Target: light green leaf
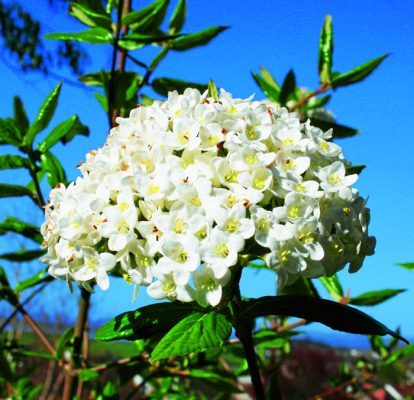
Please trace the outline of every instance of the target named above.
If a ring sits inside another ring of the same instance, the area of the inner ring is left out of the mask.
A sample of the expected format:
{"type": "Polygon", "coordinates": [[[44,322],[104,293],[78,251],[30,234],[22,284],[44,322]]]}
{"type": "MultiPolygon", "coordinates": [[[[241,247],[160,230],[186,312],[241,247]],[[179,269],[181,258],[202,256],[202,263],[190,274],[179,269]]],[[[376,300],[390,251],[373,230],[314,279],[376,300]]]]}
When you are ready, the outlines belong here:
{"type": "Polygon", "coordinates": [[[344,294],[342,286],[339,279],[337,275],[334,275],[330,277],[327,276],[323,276],[319,279],[321,282],[333,299],[337,300],[337,301],[343,298],[344,294]]]}
{"type": "Polygon", "coordinates": [[[22,135],[24,135],[27,130],[29,126],[29,121],[23,104],[19,96],[14,96],[13,102],[14,116],[14,120],[16,124],[22,135]]]}
{"type": "Polygon", "coordinates": [[[147,106],[152,105],[155,100],[156,99],[150,98],[151,97],[144,95],[146,94],[141,94],[140,96],[141,100],[140,102],[143,106],[147,106]]]}
{"type": "Polygon", "coordinates": [[[10,184],[0,184],[0,198],[11,197],[15,197],[28,196],[32,198],[33,198],[33,194],[32,191],[27,188],[23,186],[16,185],[10,184]]]}
{"type": "Polygon", "coordinates": [[[349,302],[351,304],[359,306],[371,306],[379,304],[388,300],[392,298],[401,293],[406,291],[406,289],[382,289],[384,290],[373,291],[367,292],[355,297],[351,298],[349,302]]]}
{"type": "Polygon", "coordinates": [[[180,32],[184,24],[186,16],[186,0],[178,0],[178,2],[170,19],[169,24],[169,31],[172,33],[180,32]]]}
{"type": "Polygon", "coordinates": [[[58,142],[66,143],[74,137],[75,135],[80,134],[86,136],[89,134],[89,129],[84,125],[80,121],[77,115],[74,115],[56,126],[38,146],[38,150],[43,153],[45,153],[53,146],[58,142]]]}
{"type": "Polygon", "coordinates": [[[252,76],[263,92],[272,102],[278,103],[281,89],[279,85],[278,85],[276,81],[267,69],[261,66],[261,77],[257,72],[252,72],[252,76]]]}
{"type": "Polygon", "coordinates": [[[154,360],[185,355],[204,351],[220,347],[226,342],[230,335],[232,327],[232,324],[227,320],[226,316],[216,311],[205,312],[197,311],[192,313],[177,323],[160,341],[154,349],[151,355],[151,359],[154,360]]]}
{"type": "Polygon", "coordinates": [[[314,102],[311,104],[307,103],[306,106],[305,110],[307,111],[323,107],[328,103],[331,97],[331,95],[327,95],[319,98],[316,98],[314,102]]]}
{"type": "Polygon", "coordinates": [[[208,96],[213,98],[215,101],[219,101],[219,95],[217,87],[214,81],[212,80],[210,80],[208,84],[208,96]]]}
{"type": "Polygon", "coordinates": [[[68,41],[75,41],[88,43],[93,44],[111,44],[113,41],[113,35],[104,28],[99,27],[95,27],[85,31],[76,33],[53,33],[45,35],[45,39],[68,41]]]}
{"type": "Polygon", "coordinates": [[[168,95],[168,92],[176,90],[178,93],[182,94],[186,88],[194,88],[198,89],[202,93],[207,89],[207,85],[199,84],[176,79],[168,78],[157,78],[150,83],[154,91],[161,95],[166,96],[168,95]]]}
{"type": "Polygon", "coordinates": [[[410,270],[414,270],[414,262],[409,262],[407,263],[397,263],[397,265],[407,269],[410,270]]]}
{"type": "Polygon", "coordinates": [[[255,344],[258,350],[262,350],[270,348],[281,348],[289,342],[288,338],[283,336],[272,330],[268,329],[263,329],[256,332],[253,336],[255,344]]]}
{"type": "Polygon", "coordinates": [[[0,235],[3,235],[9,232],[17,233],[36,242],[40,244],[43,242],[43,238],[40,232],[40,228],[37,226],[26,222],[21,220],[14,217],[8,216],[4,221],[0,223],[0,235]]]}
{"type": "Polygon", "coordinates": [[[282,105],[286,105],[287,101],[288,101],[290,96],[293,95],[296,88],[296,79],[293,70],[290,70],[286,76],[282,85],[282,86],[279,98],[279,103],[282,105]]]}
{"type": "Polygon", "coordinates": [[[99,374],[98,372],[91,369],[82,369],[79,374],[79,379],[82,381],[90,381],[95,380],[99,378],[99,374]]]}
{"type": "Polygon", "coordinates": [[[388,54],[381,56],[371,60],[345,73],[337,75],[332,79],[331,84],[333,88],[344,86],[356,83],[361,81],[367,77],[381,64],[384,59],[388,57],[388,54]]]}
{"type": "Polygon", "coordinates": [[[123,36],[123,38],[119,41],[119,45],[124,48],[128,50],[135,50],[143,47],[148,44],[166,42],[181,35],[160,35],[154,34],[156,35],[137,33],[132,33],[123,36]]]}
{"type": "Polygon", "coordinates": [[[66,175],[64,170],[59,160],[49,151],[41,155],[41,166],[43,170],[47,173],[48,177],[48,182],[51,188],[53,188],[60,183],[66,184],[67,182],[66,175]]]}
{"type": "Polygon", "coordinates": [[[157,0],[142,9],[137,11],[133,11],[126,15],[122,20],[122,25],[129,25],[132,31],[135,32],[149,33],[153,31],[159,27],[163,21],[169,4],[169,0],[157,0]]]}
{"type": "Polygon", "coordinates": [[[412,356],[414,353],[414,344],[410,344],[402,348],[395,350],[388,358],[383,361],[383,365],[389,365],[404,357],[412,356]]]}
{"type": "Polygon", "coordinates": [[[0,117],[0,144],[9,144],[17,147],[21,147],[23,143],[22,142],[22,134],[19,129],[16,123],[13,119],[9,118],[4,119],[0,117]]]}
{"type": "Polygon", "coordinates": [[[65,351],[68,346],[74,335],[74,328],[72,327],[68,327],[63,333],[60,337],[58,341],[56,346],[55,353],[57,360],[62,359],[65,351]]]}
{"type": "Polygon", "coordinates": [[[25,158],[18,155],[3,155],[1,156],[0,157],[0,170],[13,169],[25,168],[28,169],[30,168],[30,163],[29,159],[25,158]]]}
{"type": "Polygon", "coordinates": [[[214,26],[198,32],[184,35],[172,41],[172,49],[178,51],[182,51],[207,44],[218,35],[229,27],[225,26],[214,26]]]}
{"type": "Polygon", "coordinates": [[[323,130],[324,131],[328,131],[329,129],[333,129],[333,138],[342,138],[351,137],[356,135],[360,133],[360,131],[356,129],[347,126],[341,125],[336,123],[315,118],[311,118],[311,124],[323,130]]]}
{"type": "Polygon", "coordinates": [[[33,276],[31,277],[18,282],[14,289],[16,293],[20,293],[21,292],[37,285],[40,283],[44,282],[47,280],[52,280],[53,278],[47,274],[47,268],[45,268],[33,276]],[[51,278],[49,279],[44,279],[46,278],[51,278]]]}
{"type": "Polygon", "coordinates": [[[332,67],[333,53],[333,38],[332,19],[332,15],[327,15],[325,19],[323,27],[320,36],[319,44],[318,63],[318,70],[321,84],[329,84],[331,80],[332,67]]]}
{"type": "Polygon", "coordinates": [[[88,26],[93,27],[100,27],[105,29],[110,32],[112,31],[112,21],[110,17],[106,13],[104,9],[104,13],[99,13],[95,11],[90,9],[84,5],[77,2],[73,2],[70,4],[71,10],[70,14],[77,18],[81,22],[88,26]]]}
{"type": "Polygon", "coordinates": [[[59,83],[52,91],[48,96],[42,105],[39,110],[36,118],[30,126],[28,131],[24,138],[24,145],[30,145],[33,143],[34,139],[38,133],[42,131],[47,127],[51,120],[55,112],[57,105],[62,83],[59,83]]]}

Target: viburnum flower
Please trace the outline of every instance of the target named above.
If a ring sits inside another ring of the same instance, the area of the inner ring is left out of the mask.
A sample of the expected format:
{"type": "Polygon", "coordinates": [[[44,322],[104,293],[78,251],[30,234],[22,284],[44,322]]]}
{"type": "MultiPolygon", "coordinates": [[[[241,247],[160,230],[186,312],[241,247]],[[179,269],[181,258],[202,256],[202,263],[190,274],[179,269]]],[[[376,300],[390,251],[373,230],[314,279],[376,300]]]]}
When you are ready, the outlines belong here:
{"type": "Polygon", "coordinates": [[[353,186],[359,176],[346,172],[350,164],[344,157],[341,147],[331,141],[332,131],[324,132],[307,122],[301,123],[298,114],[268,103],[234,98],[222,89],[217,100],[192,88],[181,94],[171,92],[166,101],[154,101],[152,105],[133,109],[128,118],[118,118],[103,147],[88,153],[85,162],[80,165],[82,176],[66,187],[62,183],[52,190],[45,212],[46,220],[41,228],[47,253],[43,258],[53,276],[73,280],[91,291],[94,282],[105,291],[109,286],[108,275],[121,276],[129,283],[147,287],[148,294],[155,299],[168,299],[185,302],[196,301],[203,307],[218,305],[235,269],[240,268],[241,260],[262,258],[269,268],[276,271],[279,287],[292,283],[300,277],[315,278],[333,274],[347,265],[352,273],[359,269],[365,257],[374,251],[375,239],[368,234],[369,212],[365,202],[353,186]]]}

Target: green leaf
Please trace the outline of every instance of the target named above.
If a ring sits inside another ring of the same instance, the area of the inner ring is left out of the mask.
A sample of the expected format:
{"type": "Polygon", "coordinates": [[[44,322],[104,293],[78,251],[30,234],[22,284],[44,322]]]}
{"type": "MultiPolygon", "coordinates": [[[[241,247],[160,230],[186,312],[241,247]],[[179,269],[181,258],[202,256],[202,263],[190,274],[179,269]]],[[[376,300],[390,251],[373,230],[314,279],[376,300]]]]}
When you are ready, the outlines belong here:
{"type": "Polygon", "coordinates": [[[27,130],[29,126],[29,121],[23,104],[19,96],[14,96],[13,102],[14,116],[14,120],[18,128],[23,135],[27,130]]]}
{"type": "Polygon", "coordinates": [[[327,95],[315,99],[315,101],[311,104],[307,103],[305,109],[307,111],[323,107],[324,106],[328,103],[331,97],[331,95],[327,95]]]}
{"type": "Polygon", "coordinates": [[[33,193],[27,188],[23,186],[8,184],[0,184],[0,198],[11,197],[15,197],[28,196],[32,198],[33,198],[33,193]]]}
{"type": "Polygon", "coordinates": [[[97,371],[90,369],[82,369],[79,374],[79,379],[82,381],[90,381],[95,380],[99,378],[99,374],[97,371]]]}
{"type": "Polygon", "coordinates": [[[137,33],[132,33],[123,36],[123,38],[119,41],[119,45],[124,48],[128,50],[135,50],[143,47],[148,44],[165,42],[181,35],[156,35],[137,33]]]}
{"type": "Polygon", "coordinates": [[[151,98],[150,97],[145,95],[146,94],[142,94],[140,95],[141,99],[141,102],[140,102],[143,106],[147,106],[152,105],[155,99],[151,98]]]}
{"type": "Polygon", "coordinates": [[[288,338],[280,335],[274,331],[269,329],[263,329],[256,332],[253,336],[255,344],[258,350],[262,350],[270,348],[275,348],[273,349],[281,348],[289,342],[288,338]]]}
{"type": "Polygon", "coordinates": [[[169,24],[169,31],[172,33],[180,32],[184,24],[186,16],[186,0],[178,0],[178,2],[170,19],[169,24]]]}
{"type": "Polygon", "coordinates": [[[319,294],[313,284],[311,279],[303,277],[301,277],[291,284],[287,285],[280,289],[280,295],[296,295],[317,296],[318,298],[319,294]]]}
{"type": "Polygon", "coordinates": [[[190,88],[195,88],[202,92],[206,91],[208,86],[201,84],[189,82],[181,80],[169,78],[157,78],[152,81],[151,84],[152,87],[155,92],[161,95],[166,96],[169,94],[167,93],[175,90],[179,93],[183,93],[185,89],[190,88]]]}
{"type": "Polygon", "coordinates": [[[86,136],[89,134],[89,129],[79,121],[78,115],[74,115],[56,126],[38,146],[38,150],[43,153],[46,152],[58,142],[60,141],[65,144],[78,134],[86,136]]]}
{"type": "Polygon", "coordinates": [[[54,356],[48,353],[41,353],[22,349],[12,350],[13,355],[16,356],[24,357],[37,358],[50,359],[48,360],[54,359],[54,356]]]}
{"type": "Polygon", "coordinates": [[[343,298],[344,294],[342,286],[340,281],[337,275],[336,274],[329,277],[327,276],[323,276],[319,278],[319,279],[323,285],[327,290],[331,297],[337,301],[343,298]]]}
{"type": "Polygon", "coordinates": [[[331,84],[333,88],[344,86],[356,83],[361,81],[367,77],[381,64],[384,59],[388,57],[388,54],[381,56],[371,60],[345,73],[337,75],[331,80],[331,84]]]}
{"type": "Polygon", "coordinates": [[[16,155],[3,155],[1,156],[0,157],[0,170],[13,169],[26,168],[30,168],[30,162],[27,158],[16,155]]]}
{"type": "Polygon", "coordinates": [[[169,0],[157,0],[142,9],[137,11],[133,11],[126,15],[122,20],[122,25],[129,25],[132,31],[135,32],[149,33],[154,30],[158,28],[161,24],[165,16],[169,2],[169,0]]]}
{"type": "Polygon", "coordinates": [[[151,355],[151,359],[154,360],[185,355],[192,353],[196,353],[220,347],[226,342],[231,333],[232,325],[223,314],[213,311],[205,312],[197,311],[192,313],[177,323],[160,341],[154,349],[151,355]]]}
{"type": "Polygon", "coordinates": [[[38,133],[42,131],[47,127],[51,120],[55,112],[57,105],[62,83],[59,83],[52,91],[48,96],[42,105],[39,110],[36,118],[30,126],[28,131],[24,138],[24,145],[30,145],[33,143],[34,139],[38,133]]]}
{"type": "Polygon", "coordinates": [[[331,80],[332,67],[333,53],[333,38],[332,19],[332,15],[327,15],[325,19],[323,27],[320,36],[319,44],[318,63],[318,70],[321,84],[329,84],[331,80]]]}
{"type": "Polygon", "coordinates": [[[404,357],[412,356],[414,353],[414,344],[410,344],[410,345],[404,347],[396,350],[387,358],[383,361],[383,365],[389,365],[404,357]]]}
{"type": "Polygon", "coordinates": [[[0,254],[0,259],[16,262],[24,262],[31,261],[37,259],[43,255],[45,254],[45,250],[20,250],[20,251],[9,253],[0,254]]]}
{"type": "Polygon", "coordinates": [[[105,29],[108,31],[112,31],[112,21],[110,17],[106,14],[105,9],[103,13],[99,13],[86,7],[86,6],[79,3],[72,2],[70,5],[71,9],[70,14],[77,18],[81,22],[88,26],[95,27],[100,27],[105,29]]]}
{"type": "Polygon", "coordinates": [[[219,101],[219,95],[217,87],[214,81],[212,80],[210,80],[208,84],[208,96],[213,98],[215,101],[219,101]]]}
{"type": "Polygon", "coordinates": [[[400,266],[409,270],[414,270],[414,262],[410,262],[408,263],[397,263],[398,266],[400,266]]]}
{"type": "Polygon", "coordinates": [[[367,167],[364,165],[351,165],[346,167],[346,173],[347,175],[358,174],[358,175],[367,167]]]}
{"type": "Polygon", "coordinates": [[[229,28],[226,26],[214,26],[195,33],[185,35],[173,40],[172,43],[172,49],[178,51],[182,51],[207,44],[218,35],[222,32],[229,28]]]}
{"type": "Polygon", "coordinates": [[[62,359],[65,351],[68,346],[74,335],[74,328],[72,327],[68,327],[63,333],[60,337],[57,343],[55,351],[56,358],[59,360],[62,359]]]}
{"type": "Polygon", "coordinates": [[[379,335],[382,336],[388,334],[405,342],[408,342],[399,335],[368,315],[359,310],[336,302],[315,297],[301,296],[267,296],[249,301],[247,301],[243,313],[246,317],[253,318],[261,317],[271,315],[288,316],[302,318],[309,321],[319,322],[335,330],[351,333],[379,335]]]}
{"type": "Polygon", "coordinates": [[[21,281],[17,283],[16,287],[14,289],[16,293],[19,293],[23,291],[33,287],[39,284],[47,281],[51,281],[53,278],[47,274],[48,269],[46,268],[45,268],[38,273],[31,277],[27,279],[21,281]]]}
{"type": "Polygon", "coordinates": [[[109,341],[122,339],[127,340],[132,340],[150,338],[156,334],[166,332],[179,321],[198,308],[197,306],[191,303],[180,303],[163,303],[148,305],[137,310],[124,313],[119,315],[98,329],[95,334],[95,339],[102,341],[109,341]]]}
{"type": "Polygon", "coordinates": [[[278,103],[281,90],[280,86],[278,85],[276,81],[267,69],[261,66],[261,77],[257,72],[252,72],[252,76],[258,85],[267,97],[272,101],[278,103]]]}
{"type": "Polygon", "coordinates": [[[41,155],[41,164],[42,170],[46,172],[48,176],[48,182],[51,188],[53,188],[60,183],[66,184],[67,180],[65,172],[59,160],[49,151],[41,155]]]}
{"type": "Polygon", "coordinates": [[[290,96],[294,93],[296,86],[296,79],[293,70],[290,70],[286,76],[282,85],[281,92],[280,91],[279,103],[282,105],[286,105],[287,101],[288,101],[290,96]]]}
{"type": "Polygon", "coordinates": [[[37,226],[26,222],[21,220],[14,217],[9,216],[2,222],[0,222],[0,235],[3,235],[9,232],[17,233],[36,242],[40,244],[43,242],[43,238],[40,232],[40,228],[37,226]]]}
{"type": "Polygon", "coordinates": [[[236,393],[240,392],[235,383],[234,375],[223,371],[216,371],[203,369],[199,369],[191,368],[188,375],[191,378],[204,381],[208,385],[221,393],[226,393],[226,396],[222,398],[228,399],[228,395],[231,393],[236,393]]]}
{"type": "Polygon", "coordinates": [[[75,41],[93,44],[111,44],[113,41],[113,35],[104,28],[99,27],[95,27],[85,31],[76,33],[53,33],[45,35],[46,39],[66,41],[75,41]]]}
{"type": "Polygon", "coordinates": [[[9,118],[4,119],[0,117],[0,144],[9,144],[18,147],[22,147],[22,134],[19,129],[16,123],[13,119],[9,118]]]}
{"type": "Polygon", "coordinates": [[[340,125],[336,123],[315,118],[311,118],[311,123],[312,125],[317,127],[324,131],[326,131],[330,129],[333,129],[333,138],[342,138],[351,137],[356,135],[360,133],[360,131],[356,129],[342,125],[340,125]]]}
{"type": "Polygon", "coordinates": [[[110,397],[109,398],[117,395],[118,391],[117,388],[113,382],[109,381],[105,384],[103,391],[103,395],[106,397],[110,397]]]}
{"type": "Polygon", "coordinates": [[[406,291],[406,289],[382,289],[384,290],[373,291],[367,292],[355,297],[351,298],[349,302],[351,304],[359,306],[371,306],[379,304],[388,300],[392,298],[401,293],[406,291]]]}

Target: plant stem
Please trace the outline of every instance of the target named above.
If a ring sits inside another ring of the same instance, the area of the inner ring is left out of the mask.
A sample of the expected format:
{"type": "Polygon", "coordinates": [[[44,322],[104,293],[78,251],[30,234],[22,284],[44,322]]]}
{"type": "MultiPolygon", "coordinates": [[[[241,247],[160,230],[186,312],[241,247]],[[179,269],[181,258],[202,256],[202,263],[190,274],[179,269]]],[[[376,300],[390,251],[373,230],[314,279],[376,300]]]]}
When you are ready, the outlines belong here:
{"type": "MultiPolygon", "coordinates": [[[[41,190],[39,181],[37,177],[36,172],[33,168],[33,171],[31,167],[30,169],[30,174],[31,176],[36,190],[37,198],[36,198],[38,206],[43,210],[43,205],[44,207],[46,203],[41,190]]],[[[34,168],[35,168],[35,162],[33,161],[34,168]]]]}
{"type": "Polygon", "coordinates": [[[251,326],[251,320],[242,318],[240,314],[241,310],[241,301],[240,290],[237,284],[233,300],[234,320],[234,324],[236,335],[239,339],[242,345],[247,361],[252,383],[256,396],[256,400],[265,400],[265,393],[258,366],[255,352],[251,326]]]}
{"type": "Polygon", "coordinates": [[[289,108],[290,111],[293,111],[299,107],[313,97],[314,97],[330,89],[332,87],[331,86],[327,84],[323,84],[325,85],[322,85],[316,90],[310,93],[309,94],[298,101],[293,105],[290,107],[289,108]]]}

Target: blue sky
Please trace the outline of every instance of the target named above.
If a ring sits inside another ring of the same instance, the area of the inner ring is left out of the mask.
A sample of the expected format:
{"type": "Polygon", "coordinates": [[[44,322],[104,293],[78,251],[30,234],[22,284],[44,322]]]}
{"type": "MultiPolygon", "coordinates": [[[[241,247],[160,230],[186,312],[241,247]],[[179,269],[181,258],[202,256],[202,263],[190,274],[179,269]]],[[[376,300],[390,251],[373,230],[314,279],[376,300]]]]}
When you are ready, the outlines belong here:
{"type": "MultiPolygon", "coordinates": [[[[392,54],[372,76],[363,83],[337,90],[329,106],[340,123],[358,128],[362,133],[357,137],[341,141],[346,157],[354,163],[368,165],[357,184],[362,195],[368,197],[372,215],[370,230],[377,238],[377,254],[367,259],[361,271],[351,276],[345,271],[339,273],[345,289],[351,288],[351,295],[384,288],[407,288],[407,292],[381,306],[363,309],[391,327],[402,326],[402,332],[409,337],[414,337],[414,319],[411,311],[414,298],[414,273],[395,266],[398,261],[414,261],[413,227],[414,172],[412,150],[414,146],[413,78],[414,74],[413,28],[414,3],[381,0],[360,2],[281,0],[263,0],[259,2],[189,0],[187,21],[184,31],[191,32],[213,25],[227,25],[231,27],[208,46],[182,53],[174,53],[161,64],[154,77],[174,77],[196,82],[206,82],[210,79],[239,97],[246,97],[255,92],[258,99],[264,97],[251,78],[251,71],[265,65],[280,82],[290,68],[294,68],[299,85],[314,88],[318,86],[317,67],[317,46],[320,29],[327,13],[332,14],[335,34],[334,70],[343,72],[374,57],[387,53],[392,54]]],[[[83,158],[86,152],[101,145],[108,131],[106,117],[93,96],[93,91],[64,86],[54,122],[59,122],[75,113],[92,129],[90,139],[81,137],[66,147],[60,146],[56,148],[71,180],[79,174],[75,167],[83,158]]],[[[0,60],[0,117],[11,116],[12,95],[19,95],[26,105],[31,119],[35,116],[37,108],[56,83],[54,79],[32,74],[23,76],[13,71],[0,60]]],[[[131,291],[121,282],[115,282],[108,293],[99,292],[95,298],[92,311],[92,319],[108,319],[115,314],[149,302],[144,293],[135,305],[131,305],[131,291]]],[[[80,31],[81,26],[63,15],[59,15],[50,10],[45,0],[23,4],[44,24],[45,33],[60,31],[80,31]]],[[[270,273],[246,271],[242,289],[245,296],[257,296],[275,293],[274,275],[270,273]]],[[[86,67],[87,73],[108,67],[110,60],[110,48],[105,46],[90,46],[91,61],[86,67]]],[[[6,202],[2,212],[34,219],[41,223],[41,215],[31,215],[30,204],[6,202]]],[[[52,292],[47,296],[52,303],[55,295],[59,302],[71,304],[75,301],[61,284],[62,290],[52,292]]],[[[1,173],[2,182],[25,178],[18,174],[13,175],[1,173]]],[[[150,48],[141,52],[147,60],[155,51],[150,48]]],[[[329,332],[315,325],[312,329],[323,336],[329,332]]],[[[0,241],[1,252],[9,249],[9,242],[0,241]]],[[[68,71],[59,71],[64,75],[68,75],[68,71]]]]}

